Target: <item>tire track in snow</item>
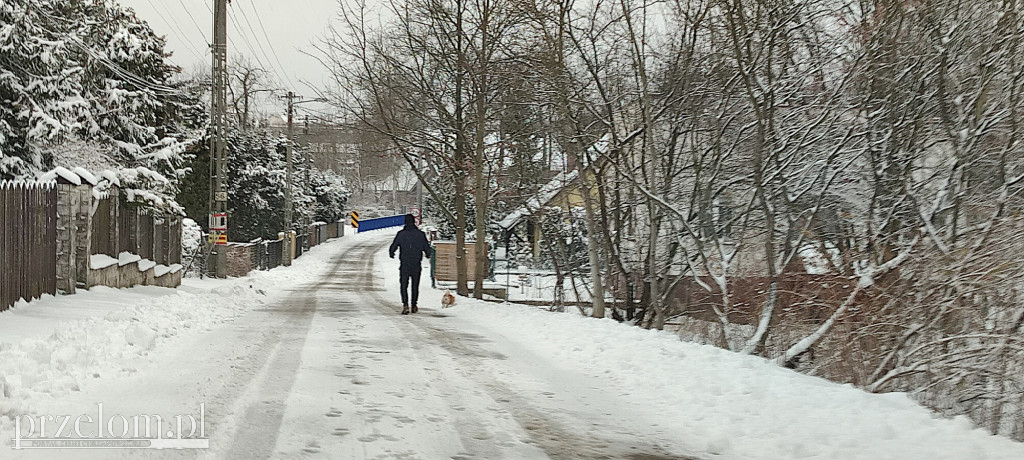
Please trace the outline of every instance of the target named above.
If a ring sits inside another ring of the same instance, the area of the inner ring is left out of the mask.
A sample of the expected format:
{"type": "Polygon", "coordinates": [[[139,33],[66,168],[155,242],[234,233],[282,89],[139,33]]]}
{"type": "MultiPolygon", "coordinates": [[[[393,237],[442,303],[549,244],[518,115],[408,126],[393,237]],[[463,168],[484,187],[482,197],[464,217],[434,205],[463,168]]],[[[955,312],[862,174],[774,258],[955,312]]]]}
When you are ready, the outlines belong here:
{"type": "Polygon", "coordinates": [[[301,363],[300,357],[317,307],[317,291],[334,283],[334,274],[343,263],[350,252],[367,247],[367,243],[360,243],[339,254],[333,262],[331,270],[317,283],[296,287],[295,292],[266,309],[266,313],[286,319],[278,327],[266,333],[257,350],[250,354],[247,364],[251,370],[259,364],[258,371],[236,374],[236,379],[250,378],[254,382],[236,402],[236,412],[243,404],[244,415],[239,419],[245,423],[235,427],[232,443],[225,457],[231,459],[252,459],[273,457],[285,409],[285,403],[290,393],[301,363]]]}
{"type": "MultiPolygon", "coordinates": [[[[528,442],[537,446],[553,459],[572,459],[685,460],[698,460],[693,458],[674,455],[655,446],[643,443],[642,432],[636,435],[638,445],[626,447],[611,444],[601,431],[589,432],[573,430],[555,418],[551,412],[534,406],[529,400],[493,374],[486,364],[507,359],[504,355],[476,345],[482,337],[432,325],[421,320],[443,318],[443,314],[420,308],[421,314],[397,317],[414,327],[399,328],[411,343],[437,345],[458,362],[461,376],[477,383],[494,403],[491,411],[506,414],[516,421],[529,438],[528,442]]],[[[458,420],[463,443],[469,451],[466,456],[453,457],[454,460],[497,458],[502,457],[490,441],[496,437],[494,433],[481,432],[481,427],[486,426],[471,415],[458,420]]],[[[399,311],[387,307],[388,301],[380,294],[381,288],[364,291],[369,303],[385,314],[393,314],[399,311]]],[[[372,254],[366,254],[366,267],[360,280],[360,286],[375,287],[372,254]]],[[[444,384],[448,377],[436,369],[431,371],[435,384],[444,384]]],[[[422,346],[419,351],[425,362],[431,360],[433,351],[422,346]]],[[[456,413],[465,413],[457,397],[452,405],[456,413]]],[[[616,427],[600,427],[595,423],[592,427],[611,429],[616,427]]]]}

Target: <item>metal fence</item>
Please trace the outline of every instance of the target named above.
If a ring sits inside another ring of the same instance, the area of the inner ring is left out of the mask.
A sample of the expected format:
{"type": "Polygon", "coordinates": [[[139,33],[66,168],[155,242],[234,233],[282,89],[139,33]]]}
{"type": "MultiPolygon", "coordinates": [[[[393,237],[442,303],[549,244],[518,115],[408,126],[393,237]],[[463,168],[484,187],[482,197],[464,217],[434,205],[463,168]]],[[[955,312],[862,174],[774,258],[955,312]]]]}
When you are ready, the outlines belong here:
{"type": "Polygon", "coordinates": [[[31,300],[46,294],[55,294],[57,278],[56,266],[57,238],[57,190],[52,184],[0,183],[0,310],[8,309],[21,299],[31,300]]]}

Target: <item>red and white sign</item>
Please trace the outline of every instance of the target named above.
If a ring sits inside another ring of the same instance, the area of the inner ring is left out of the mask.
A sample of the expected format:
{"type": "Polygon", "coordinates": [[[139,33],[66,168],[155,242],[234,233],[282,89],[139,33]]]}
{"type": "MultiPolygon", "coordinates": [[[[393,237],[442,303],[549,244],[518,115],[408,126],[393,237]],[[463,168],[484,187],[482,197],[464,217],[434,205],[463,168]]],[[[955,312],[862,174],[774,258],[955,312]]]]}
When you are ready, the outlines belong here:
{"type": "Polygon", "coordinates": [[[415,217],[415,221],[417,226],[421,225],[422,221],[421,220],[421,213],[420,208],[416,207],[412,207],[410,208],[409,209],[409,214],[413,215],[415,217]]]}
{"type": "Polygon", "coordinates": [[[212,213],[210,220],[210,231],[227,231],[228,227],[227,217],[227,213],[212,213]]]}

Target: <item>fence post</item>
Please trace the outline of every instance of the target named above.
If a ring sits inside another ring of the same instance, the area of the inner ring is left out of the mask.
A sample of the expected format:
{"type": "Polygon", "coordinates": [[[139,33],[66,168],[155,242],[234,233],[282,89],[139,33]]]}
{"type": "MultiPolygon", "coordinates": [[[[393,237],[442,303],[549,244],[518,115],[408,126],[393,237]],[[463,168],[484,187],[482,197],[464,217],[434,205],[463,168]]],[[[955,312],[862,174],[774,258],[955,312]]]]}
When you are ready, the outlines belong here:
{"type": "MultiPolygon", "coordinates": [[[[13,192],[13,186],[5,182],[0,182],[0,227],[5,228],[9,228],[13,226],[12,217],[12,213],[8,206],[8,198],[13,192]]],[[[0,270],[0,310],[6,310],[16,299],[13,298],[14,294],[13,286],[11,285],[12,275],[11,270],[0,270]]],[[[13,235],[13,232],[6,232],[0,232],[0,266],[7,267],[14,266],[10,257],[12,253],[10,239],[13,235]]]]}
{"type": "Polygon", "coordinates": [[[281,256],[280,260],[282,265],[287,266],[291,265],[291,260],[289,256],[291,255],[289,232],[279,232],[278,239],[282,241],[281,248],[281,256]]]}
{"type": "Polygon", "coordinates": [[[74,230],[73,246],[75,269],[75,278],[77,287],[87,288],[88,281],[92,226],[91,211],[93,199],[90,186],[86,185],[72,186],[71,193],[74,197],[74,230]]]}
{"type": "Polygon", "coordinates": [[[74,294],[76,290],[76,255],[75,251],[76,227],[76,211],[78,207],[79,195],[74,192],[75,187],[70,184],[58,184],[57,225],[57,289],[65,294],[74,294]]]}
{"type": "Polygon", "coordinates": [[[171,216],[171,224],[169,237],[170,241],[169,246],[170,251],[169,264],[167,265],[181,264],[182,260],[182,245],[181,241],[182,229],[182,218],[179,216],[171,216]]]}
{"type": "Polygon", "coordinates": [[[109,219],[110,224],[107,238],[109,243],[110,257],[118,258],[121,251],[119,230],[120,224],[120,206],[119,187],[112,185],[109,195],[110,204],[109,209],[110,214],[109,219]]]}

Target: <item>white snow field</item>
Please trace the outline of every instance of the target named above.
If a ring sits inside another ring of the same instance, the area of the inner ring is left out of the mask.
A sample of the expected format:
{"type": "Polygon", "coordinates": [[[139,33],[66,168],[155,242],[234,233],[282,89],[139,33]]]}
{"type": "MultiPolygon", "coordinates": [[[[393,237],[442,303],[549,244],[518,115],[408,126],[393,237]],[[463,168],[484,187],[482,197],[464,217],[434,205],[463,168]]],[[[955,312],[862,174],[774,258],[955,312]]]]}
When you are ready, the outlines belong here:
{"type": "Polygon", "coordinates": [[[440,309],[440,295],[424,276],[420,313],[400,316],[397,262],[386,256],[393,230],[346,236],[317,247],[290,266],[229,280],[187,280],[180,289],[104,289],[24,304],[0,315],[0,373],[3,379],[1,458],[121,458],[560,459],[1024,459],[1024,445],[975,429],[964,419],[940,419],[902,394],[876,395],[783,369],[762,359],[684,342],[671,334],[529,307],[458,299],[454,308],[440,309]],[[179,413],[197,417],[210,448],[177,450],[133,449],[11,449],[15,430],[12,416],[81,416],[114,420],[114,433],[121,434],[117,415],[160,414],[165,421],[179,413]]]}

